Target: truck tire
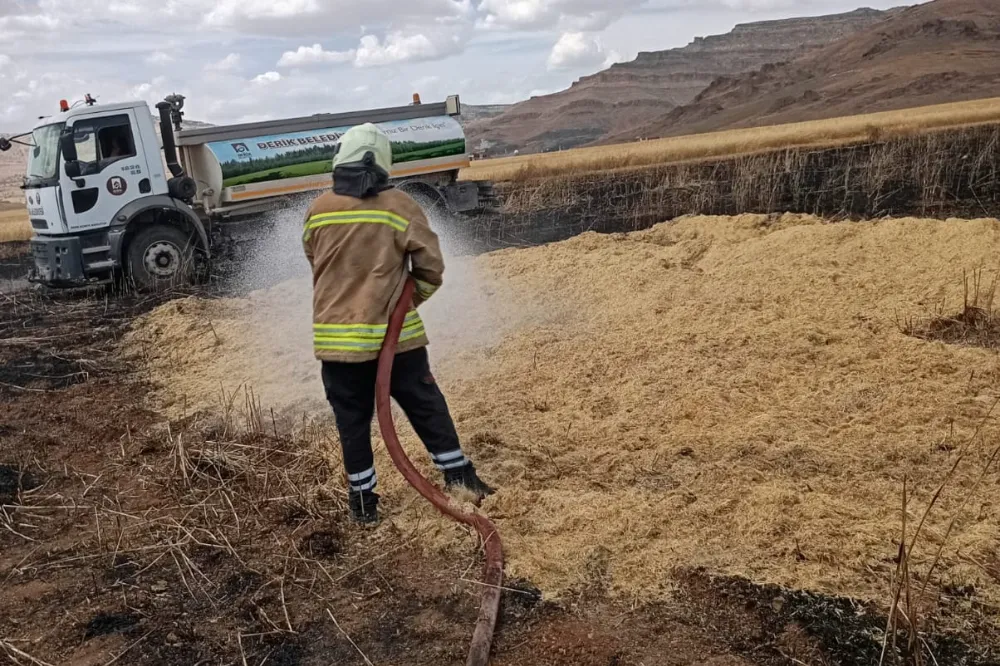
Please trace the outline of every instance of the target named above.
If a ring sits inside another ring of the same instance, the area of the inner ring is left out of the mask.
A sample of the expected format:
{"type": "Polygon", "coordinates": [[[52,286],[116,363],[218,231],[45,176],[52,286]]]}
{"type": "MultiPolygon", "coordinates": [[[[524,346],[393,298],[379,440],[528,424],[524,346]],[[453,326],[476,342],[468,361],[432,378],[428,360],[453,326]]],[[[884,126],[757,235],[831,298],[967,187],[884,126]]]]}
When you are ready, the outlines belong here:
{"type": "Polygon", "coordinates": [[[195,274],[194,243],[187,233],[177,227],[166,225],[155,225],[138,231],[130,241],[126,250],[125,264],[127,277],[138,291],[152,291],[192,283],[195,274]]]}
{"type": "Polygon", "coordinates": [[[419,188],[409,189],[401,188],[405,192],[411,196],[420,207],[433,226],[448,226],[452,220],[453,214],[444,198],[439,193],[419,188]]]}

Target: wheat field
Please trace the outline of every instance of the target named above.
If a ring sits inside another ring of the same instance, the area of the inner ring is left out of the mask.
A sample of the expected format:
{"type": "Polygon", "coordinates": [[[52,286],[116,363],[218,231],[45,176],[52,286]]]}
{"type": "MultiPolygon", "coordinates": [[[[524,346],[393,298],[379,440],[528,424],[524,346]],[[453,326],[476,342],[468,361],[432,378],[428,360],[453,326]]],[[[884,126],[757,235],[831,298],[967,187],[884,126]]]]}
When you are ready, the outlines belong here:
{"type": "Polygon", "coordinates": [[[32,233],[29,221],[26,212],[23,207],[19,207],[5,210],[5,206],[0,203],[0,243],[9,242],[26,241],[30,239],[32,233]]]}
{"type": "Polygon", "coordinates": [[[727,157],[777,149],[827,147],[875,140],[923,131],[980,125],[1000,122],[1000,97],[981,100],[930,106],[823,120],[666,138],[615,145],[581,148],[554,153],[536,154],[477,161],[461,172],[463,180],[489,180],[497,182],[620,169],[719,157],[727,157]]]}

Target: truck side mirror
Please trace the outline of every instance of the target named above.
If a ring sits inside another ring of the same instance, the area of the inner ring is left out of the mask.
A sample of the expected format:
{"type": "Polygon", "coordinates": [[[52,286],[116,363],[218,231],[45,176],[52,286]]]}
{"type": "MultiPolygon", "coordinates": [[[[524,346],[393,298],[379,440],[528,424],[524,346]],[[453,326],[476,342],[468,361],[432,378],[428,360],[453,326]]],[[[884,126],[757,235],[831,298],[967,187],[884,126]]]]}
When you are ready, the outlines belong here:
{"type": "Polygon", "coordinates": [[[80,178],[81,174],[81,166],[78,160],[78,155],[75,140],[73,128],[64,128],[60,135],[59,142],[61,155],[65,166],[65,172],[68,177],[72,179],[80,178]]]}
{"type": "Polygon", "coordinates": [[[74,139],[74,132],[73,128],[66,128],[61,131],[59,142],[60,149],[63,160],[67,165],[78,160],[78,156],[76,146],[74,139]]]}

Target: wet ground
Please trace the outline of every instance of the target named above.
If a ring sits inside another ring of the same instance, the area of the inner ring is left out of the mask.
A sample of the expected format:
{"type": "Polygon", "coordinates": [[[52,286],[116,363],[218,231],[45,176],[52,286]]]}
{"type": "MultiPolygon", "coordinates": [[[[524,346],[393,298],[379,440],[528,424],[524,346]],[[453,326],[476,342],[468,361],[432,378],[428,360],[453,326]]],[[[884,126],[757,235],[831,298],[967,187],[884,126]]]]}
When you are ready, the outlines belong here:
{"type": "Polygon", "coordinates": [[[32,266],[32,262],[27,243],[2,243],[0,247],[0,293],[11,293],[24,290],[30,286],[27,280],[28,274],[32,266]]]}

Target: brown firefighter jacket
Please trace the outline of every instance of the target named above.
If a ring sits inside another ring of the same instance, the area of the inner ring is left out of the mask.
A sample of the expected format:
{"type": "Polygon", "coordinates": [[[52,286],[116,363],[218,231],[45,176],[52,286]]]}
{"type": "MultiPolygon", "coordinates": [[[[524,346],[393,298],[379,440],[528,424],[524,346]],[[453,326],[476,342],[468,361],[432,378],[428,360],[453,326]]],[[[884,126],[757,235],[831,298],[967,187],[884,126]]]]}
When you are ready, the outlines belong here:
{"type": "Polygon", "coordinates": [[[410,351],[429,344],[423,323],[415,307],[427,300],[443,283],[444,263],[438,240],[420,207],[410,196],[396,189],[389,189],[369,198],[359,199],[328,191],[315,200],[307,213],[303,238],[304,249],[313,271],[314,350],[317,360],[340,362],[363,362],[376,359],[383,343],[391,313],[401,295],[407,275],[412,275],[417,286],[413,307],[407,315],[401,335],[398,352],[410,351]]]}

